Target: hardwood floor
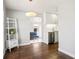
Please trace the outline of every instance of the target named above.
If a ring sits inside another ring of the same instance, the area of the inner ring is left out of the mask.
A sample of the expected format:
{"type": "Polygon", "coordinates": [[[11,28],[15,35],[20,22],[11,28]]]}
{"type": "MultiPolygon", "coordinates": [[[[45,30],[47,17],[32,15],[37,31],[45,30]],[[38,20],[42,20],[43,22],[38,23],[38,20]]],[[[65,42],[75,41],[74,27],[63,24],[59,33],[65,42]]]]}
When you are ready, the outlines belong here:
{"type": "Polygon", "coordinates": [[[58,47],[58,44],[53,44],[47,45],[44,43],[32,43],[34,44],[23,46],[19,47],[21,48],[16,48],[12,49],[12,52],[7,51],[4,57],[4,59],[74,59],[64,54],[57,51],[58,47]]]}

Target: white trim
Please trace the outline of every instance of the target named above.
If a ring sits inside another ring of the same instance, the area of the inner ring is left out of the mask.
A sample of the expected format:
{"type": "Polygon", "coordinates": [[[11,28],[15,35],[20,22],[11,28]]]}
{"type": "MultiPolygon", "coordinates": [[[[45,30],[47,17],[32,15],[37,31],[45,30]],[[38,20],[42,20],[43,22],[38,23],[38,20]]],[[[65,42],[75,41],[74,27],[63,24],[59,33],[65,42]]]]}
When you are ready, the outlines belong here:
{"type": "Polygon", "coordinates": [[[7,49],[6,47],[3,53],[3,58],[5,56],[7,49]]]}
{"type": "Polygon", "coordinates": [[[72,54],[68,52],[58,48],[58,52],[59,51],[73,58],[74,58],[76,57],[72,54]]]}
{"type": "Polygon", "coordinates": [[[32,43],[22,43],[18,46],[30,45],[32,43]]]}
{"type": "MultiPolygon", "coordinates": [[[[26,43],[28,42],[19,44],[19,46],[29,45],[34,42],[30,40],[30,42],[26,43]]],[[[48,43],[41,40],[35,40],[34,43],[39,42],[43,42],[47,44],[48,46],[48,43]]]]}
{"type": "Polygon", "coordinates": [[[6,50],[3,52],[3,56],[5,56],[6,50]]]}
{"type": "Polygon", "coordinates": [[[46,42],[42,40],[41,42],[46,43],[48,46],[48,42],[46,42]]]}

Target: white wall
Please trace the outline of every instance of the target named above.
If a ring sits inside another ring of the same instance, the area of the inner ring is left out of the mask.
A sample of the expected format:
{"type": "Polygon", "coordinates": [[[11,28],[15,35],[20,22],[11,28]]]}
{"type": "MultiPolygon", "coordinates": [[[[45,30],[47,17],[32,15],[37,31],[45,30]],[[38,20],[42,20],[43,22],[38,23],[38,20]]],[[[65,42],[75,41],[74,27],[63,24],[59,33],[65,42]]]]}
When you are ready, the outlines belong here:
{"type": "Polygon", "coordinates": [[[46,24],[58,24],[57,13],[58,12],[53,11],[53,13],[46,13],[46,24]],[[55,17],[55,15],[56,15],[56,16],[55,17]]]}
{"type": "Polygon", "coordinates": [[[29,43],[30,37],[30,32],[32,32],[33,31],[31,21],[29,17],[26,17],[24,12],[11,10],[7,10],[7,17],[12,17],[17,19],[18,21],[19,33],[19,39],[21,44],[29,43]]]}
{"type": "Polygon", "coordinates": [[[59,20],[58,18],[59,22],[59,51],[60,51],[69,55],[73,57],[75,56],[75,15],[74,11],[75,7],[74,9],[75,4],[74,6],[75,1],[74,3],[75,0],[62,0],[60,1],[59,2],[59,20]]]}
{"type": "Polygon", "coordinates": [[[42,25],[42,29],[43,31],[42,30],[43,40],[42,41],[47,44],[48,44],[48,35],[46,27],[46,12],[44,12],[43,15],[42,25]]]}
{"type": "MultiPolygon", "coordinates": [[[[8,9],[7,10],[7,14],[6,12],[7,16],[8,17],[12,17],[17,19],[18,21],[19,35],[20,44],[25,44],[30,43],[30,32],[34,32],[33,29],[34,31],[34,26],[32,25],[37,24],[39,24],[41,27],[41,22],[37,22],[33,21],[36,19],[37,20],[41,19],[41,17],[27,17],[25,14],[25,12],[12,10],[8,9]]],[[[41,35],[39,36],[42,37],[41,35]]],[[[41,32],[39,33],[41,34],[41,32]]]]}

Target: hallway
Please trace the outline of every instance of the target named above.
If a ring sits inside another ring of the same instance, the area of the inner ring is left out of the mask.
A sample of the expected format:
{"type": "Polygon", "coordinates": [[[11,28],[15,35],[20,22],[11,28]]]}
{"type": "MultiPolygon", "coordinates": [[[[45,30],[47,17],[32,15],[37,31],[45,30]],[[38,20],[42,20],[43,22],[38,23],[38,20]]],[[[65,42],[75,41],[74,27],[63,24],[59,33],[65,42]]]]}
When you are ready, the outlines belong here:
{"type": "Polygon", "coordinates": [[[58,52],[57,50],[58,48],[58,44],[51,44],[47,45],[44,43],[34,43],[29,45],[23,46],[19,47],[21,48],[16,48],[12,49],[12,52],[7,51],[6,55],[5,55],[4,59],[72,59],[72,58],[63,54],[58,52]]]}

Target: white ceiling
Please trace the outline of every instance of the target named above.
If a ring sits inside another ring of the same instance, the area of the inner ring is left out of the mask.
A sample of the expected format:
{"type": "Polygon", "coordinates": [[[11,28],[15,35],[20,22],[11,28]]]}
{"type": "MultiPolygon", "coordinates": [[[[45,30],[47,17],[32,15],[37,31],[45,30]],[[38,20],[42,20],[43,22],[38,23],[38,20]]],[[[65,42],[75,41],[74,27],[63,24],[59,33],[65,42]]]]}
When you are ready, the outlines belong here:
{"type": "Polygon", "coordinates": [[[28,1],[30,0],[5,0],[5,2],[6,8],[20,11],[26,11],[24,12],[29,11],[33,11],[42,13],[43,11],[50,12],[54,12],[56,10],[58,2],[57,4],[57,0],[34,0],[31,2],[28,1]]]}

